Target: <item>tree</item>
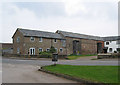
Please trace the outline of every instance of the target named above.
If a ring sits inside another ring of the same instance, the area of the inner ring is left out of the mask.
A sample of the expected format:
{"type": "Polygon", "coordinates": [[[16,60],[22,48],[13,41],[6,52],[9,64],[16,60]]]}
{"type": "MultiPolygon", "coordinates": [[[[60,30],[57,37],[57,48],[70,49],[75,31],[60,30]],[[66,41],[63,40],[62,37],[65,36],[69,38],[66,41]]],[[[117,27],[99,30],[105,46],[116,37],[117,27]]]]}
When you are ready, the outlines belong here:
{"type": "Polygon", "coordinates": [[[51,45],[50,51],[51,53],[55,53],[56,51],[56,49],[52,46],[51,45]]]}

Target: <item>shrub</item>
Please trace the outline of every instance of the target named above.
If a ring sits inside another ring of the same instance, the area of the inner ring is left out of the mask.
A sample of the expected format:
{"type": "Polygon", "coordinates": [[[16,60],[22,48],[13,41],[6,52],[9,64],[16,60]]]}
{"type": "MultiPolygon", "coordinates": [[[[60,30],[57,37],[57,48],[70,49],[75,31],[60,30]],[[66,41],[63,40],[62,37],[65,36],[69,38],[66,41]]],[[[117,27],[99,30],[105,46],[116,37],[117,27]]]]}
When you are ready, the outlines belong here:
{"type": "Polygon", "coordinates": [[[52,46],[51,45],[50,52],[51,53],[55,53],[56,51],[56,49],[52,46]]]}
{"type": "Polygon", "coordinates": [[[52,53],[55,53],[56,51],[54,47],[52,45],[49,52],[43,51],[45,52],[40,52],[39,54],[41,58],[51,58],[52,57],[52,53]]]}
{"type": "Polygon", "coordinates": [[[48,52],[44,52],[46,51],[42,52],[39,53],[40,57],[45,58],[51,58],[52,57],[52,53],[48,52]]]}

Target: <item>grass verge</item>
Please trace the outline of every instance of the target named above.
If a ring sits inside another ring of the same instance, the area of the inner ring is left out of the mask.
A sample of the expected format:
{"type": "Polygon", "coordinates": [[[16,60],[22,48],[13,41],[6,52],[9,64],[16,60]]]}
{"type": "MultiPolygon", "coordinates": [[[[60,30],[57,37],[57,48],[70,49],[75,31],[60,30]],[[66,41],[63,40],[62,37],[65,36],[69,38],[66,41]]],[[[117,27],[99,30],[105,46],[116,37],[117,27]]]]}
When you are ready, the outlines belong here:
{"type": "Polygon", "coordinates": [[[74,77],[90,81],[100,83],[118,83],[118,66],[83,66],[67,65],[59,65],[59,64],[55,66],[49,65],[51,66],[44,66],[43,69],[57,73],[64,74],[74,77]]]}
{"type": "Polygon", "coordinates": [[[67,59],[72,60],[76,59],[80,57],[84,57],[93,56],[98,56],[96,55],[69,55],[68,54],[67,59]]]}

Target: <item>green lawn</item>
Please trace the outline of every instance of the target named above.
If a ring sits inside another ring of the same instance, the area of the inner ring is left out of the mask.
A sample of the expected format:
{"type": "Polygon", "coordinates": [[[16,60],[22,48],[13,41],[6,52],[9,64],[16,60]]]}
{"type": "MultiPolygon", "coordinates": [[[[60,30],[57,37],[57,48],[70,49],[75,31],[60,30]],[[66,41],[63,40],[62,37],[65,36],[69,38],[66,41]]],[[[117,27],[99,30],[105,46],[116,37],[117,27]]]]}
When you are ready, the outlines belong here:
{"type": "Polygon", "coordinates": [[[65,74],[75,77],[82,79],[83,79],[95,82],[104,83],[118,83],[118,66],[82,66],[68,65],[59,65],[59,64],[55,66],[48,66],[42,67],[46,70],[47,70],[58,73],[65,74]]]}
{"type": "Polygon", "coordinates": [[[98,56],[96,55],[69,55],[67,58],[70,60],[76,59],[80,57],[84,57],[91,56],[98,56]]]}

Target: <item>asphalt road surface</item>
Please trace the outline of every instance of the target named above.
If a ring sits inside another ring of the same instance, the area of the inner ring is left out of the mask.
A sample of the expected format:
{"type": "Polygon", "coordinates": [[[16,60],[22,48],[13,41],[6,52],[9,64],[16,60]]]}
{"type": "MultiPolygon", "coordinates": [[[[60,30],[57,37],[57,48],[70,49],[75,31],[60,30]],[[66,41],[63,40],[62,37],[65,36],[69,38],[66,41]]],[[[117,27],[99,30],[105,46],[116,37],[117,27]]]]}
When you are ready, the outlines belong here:
{"type": "MultiPolygon", "coordinates": [[[[77,60],[60,60],[56,63],[60,64],[75,65],[110,65],[117,66],[118,64],[118,60],[84,60],[80,59],[82,60],[79,59],[77,60]]],[[[34,60],[27,60],[15,59],[11,59],[3,58],[2,61],[4,63],[18,64],[22,64],[35,65],[44,66],[45,65],[49,65],[53,64],[51,60],[49,59],[34,60]]]]}
{"type": "MultiPolygon", "coordinates": [[[[3,58],[2,61],[2,82],[5,83],[76,83],[75,81],[64,79],[66,78],[57,77],[53,75],[38,71],[38,68],[41,66],[49,65],[53,64],[51,60],[49,59],[33,60],[29,60],[13,59],[3,58]]],[[[112,60],[108,61],[104,60],[86,60],[86,61],[81,60],[77,59],[79,60],[60,60],[59,59],[58,64],[62,64],[77,65],[111,65],[116,66],[118,65],[118,61],[116,60],[112,60]]]]}

